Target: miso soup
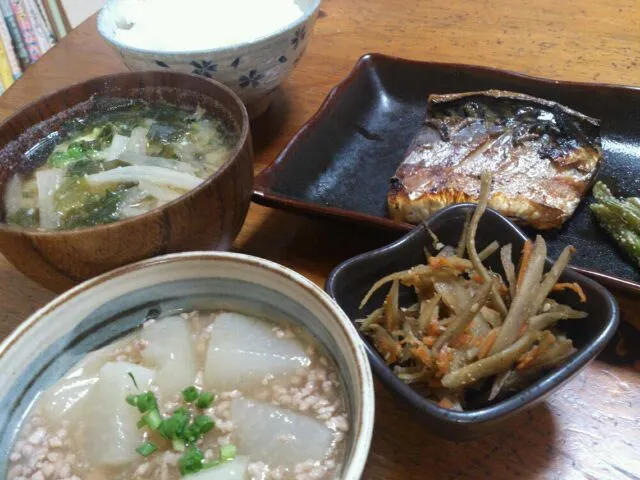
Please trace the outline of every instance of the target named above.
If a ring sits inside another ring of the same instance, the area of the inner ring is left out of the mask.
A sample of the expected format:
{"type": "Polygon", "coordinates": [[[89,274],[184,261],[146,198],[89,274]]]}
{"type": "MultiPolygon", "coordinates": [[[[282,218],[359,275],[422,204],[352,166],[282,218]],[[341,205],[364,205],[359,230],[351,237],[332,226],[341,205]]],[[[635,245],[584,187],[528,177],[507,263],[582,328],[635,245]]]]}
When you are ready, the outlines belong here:
{"type": "Polygon", "coordinates": [[[35,152],[47,151],[45,162],[29,175],[15,174],[8,182],[4,195],[5,221],[12,225],[45,229],[70,229],[104,224],[141,214],[175,199],[196,187],[217,170],[229,158],[236,139],[222,121],[207,114],[200,108],[190,110],[163,103],[150,103],[140,100],[113,99],[111,107],[104,112],[74,119],[30,149],[35,152]]]}
{"type": "Polygon", "coordinates": [[[134,333],[120,341],[88,355],[59,381],[38,396],[19,433],[10,458],[7,479],[94,480],[148,479],[153,480],[299,479],[304,480],[338,478],[344,458],[346,438],[350,424],[342,385],[335,365],[312,338],[297,327],[229,311],[203,312],[195,311],[148,321],[134,333]]]}

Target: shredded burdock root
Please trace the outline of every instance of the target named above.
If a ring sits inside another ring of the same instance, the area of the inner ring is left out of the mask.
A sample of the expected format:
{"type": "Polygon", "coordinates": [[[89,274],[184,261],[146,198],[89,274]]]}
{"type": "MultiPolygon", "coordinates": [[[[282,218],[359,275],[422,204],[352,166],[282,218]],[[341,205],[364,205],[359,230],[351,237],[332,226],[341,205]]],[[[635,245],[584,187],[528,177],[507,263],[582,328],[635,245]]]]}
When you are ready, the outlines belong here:
{"type": "Polygon", "coordinates": [[[391,287],[382,305],[359,322],[360,329],[372,342],[385,361],[404,382],[425,385],[427,396],[445,408],[461,410],[465,407],[465,395],[469,389],[487,392],[485,399],[491,401],[502,393],[521,389],[564,361],[575,352],[572,341],[557,330],[557,321],[586,318],[586,313],[561,304],[548,297],[550,293],[565,290],[575,293],[582,304],[588,299],[579,284],[557,282],[575,250],[571,245],[565,248],[551,269],[544,274],[547,246],[542,237],[525,242],[518,267],[513,259],[512,244],[502,246],[495,240],[478,252],[476,242],[477,229],[488,202],[491,185],[491,175],[484,173],[482,179],[479,202],[473,214],[467,214],[457,247],[445,246],[429,231],[429,239],[438,254],[431,255],[425,247],[426,264],[415,266],[407,270],[390,274],[376,282],[362,300],[361,308],[369,302],[373,294],[389,282],[391,287]],[[400,305],[400,291],[403,285],[414,289],[418,302],[405,308],[400,305]],[[483,263],[498,250],[504,275],[493,272],[483,263]]]}

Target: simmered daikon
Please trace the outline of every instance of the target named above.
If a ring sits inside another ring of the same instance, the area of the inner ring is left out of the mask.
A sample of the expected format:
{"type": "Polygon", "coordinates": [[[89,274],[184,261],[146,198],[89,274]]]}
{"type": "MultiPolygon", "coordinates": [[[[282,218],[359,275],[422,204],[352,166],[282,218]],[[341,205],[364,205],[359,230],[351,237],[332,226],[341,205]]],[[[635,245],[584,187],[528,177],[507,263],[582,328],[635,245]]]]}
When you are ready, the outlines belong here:
{"type": "Polygon", "coordinates": [[[318,461],[322,459],[329,448],[332,440],[332,431],[322,423],[305,415],[286,409],[282,409],[266,403],[239,398],[232,400],[231,417],[236,427],[236,434],[238,448],[260,458],[267,458],[275,464],[291,467],[306,460],[318,461]]]}
{"type": "Polygon", "coordinates": [[[133,375],[139,388],[145,389],[150,386],[155,374],[153,370],[125,362],[108,362],[100,370],[97,382],[90,392],[83,421],[86,425],[86,432],[84,436],[84,448],[87,460],[91,465],[102,466],[117,466],[129,464],[137,458],[136,448],[143,438],[143,433],[136,426],[137,419],[136,412],[121,400],[137,389],[128,374],[133,375]]]}
{"type": "Polygon", "coordinates": [[[143,364],[151,368],[155,368],[157,373],[155,383],[158,387],[161,398],[167,400],[179,393],[188,385],[193,382],[197,372],[195,353],[191,331],[186,320],[176,315],[151,324],[143,329],[141,333],[141,339],[147,343],[147,347],[142,351],[142,358],[143,364]]]}
{"type": "Polygon", "coordinates": [[[62,378],[39,396],[18,435],[6,479],[42,478],[49,480],[87,479],[92,480],[179,480],[248,480],[256,478],[298,479],[303,471],[310,478],[326,480],[339,477],[345,449],[345,435],[349,429],[349,419],[337,368],[318,344],[300,328],[283,322],[277,323],[238,312],[219,311],[203,314],[198,312],[180,313],[146,321],[141,328],[122,339],[87,355],[62,378]],[[35,447],[45,459],[35,464],[29,456],[35,447]]]}
{"type": "Polygon", "coordinates": [[[233,312],[219,314],[211,328],[211,338],[208,349],[204,373],[205,386],[218,390],[226,390],[236,388],[250,388],[259,385],[267,375],[277,378],[293,375],[298,368],[306,367],[311,363],[303,345],[294,335],[288,335],[282,330],[261,320],[233,312]]]}

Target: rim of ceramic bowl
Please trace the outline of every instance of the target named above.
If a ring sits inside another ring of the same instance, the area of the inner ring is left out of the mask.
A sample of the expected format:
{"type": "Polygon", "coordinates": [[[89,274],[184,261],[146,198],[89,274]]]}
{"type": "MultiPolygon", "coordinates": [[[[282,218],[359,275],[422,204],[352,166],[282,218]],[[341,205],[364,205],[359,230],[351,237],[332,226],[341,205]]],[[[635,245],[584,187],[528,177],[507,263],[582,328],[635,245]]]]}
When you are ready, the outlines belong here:
{"type": "Polygon", "coordinates": [[[353,439],[352,451],[342,478],[356,480],[360,478],[365,466],[372,440],[375,411],[375,398],[372,372],[365,348],[354,326],[346,314],[330,296],[314,283],[302,275],[277,263],[254,256],[232,252],[185,252],[156,257],[120,267],[86,281],[58,296],[31,315],[0,343],[0,358],[5,355],[26,335],[51,313],[72,299],[89,292],[95,287],[117,279],[125,274],[140,270],[151,269],[155,266],[192,260],[210,262],[219,260],[248,265],[252,268],[261,268],[301,287],[314,297],[327,309],[351,347],[351,355],[355,360],[356,371],[358,376],[355,380],[361,387],[361,394],[355,399],[360,403],[361,413],[361,421],[352,431],[357,432],[353,439]]]}
{"type": "Polygon", "coordinates": [[[97,27],[100,34],[109,42],[121,49],[140,54],[162,56],[172,56],[214,54],[224,52],[230,52],[247,48],[255,45],[265,40],[279,35],[299,25],[307,22],[318,10],[322,0],[311,0],[311,4],[303,13],[300,17],[272,32],[244,42],[239,42],[225,46],[195,50],[164,51],[135,47],[126,44],[116,40],[114,36],[109,34],[105,26],[106,18],[111,9],[115,9],[114,5],[120,0],[107,0],[106,4],[103,6],[98,15],[97,22],[97,27]]]}
{"type": "MultiPolygon", "coordinates": [[[[242,146],[247,142],[251,145],[249,116],[245,105],[235,92],[229,87],[218,81],[187,73],[175,71],[129,71],[95,77],[58,89],[27,104],[0,123],[0,130],[7,123],[22,115],[24,111],[66,91],[92,82],[108,84],[112,80],[120,77],[133,76],[155,75],[160,74],[181,77],[189,77],[213,86],[220,89],[228,95],[237,105],[241,114],[238,137],[228,159],[215,171],[204,179],[200,184],[172,200],[143,213],[127,218],[120,219],[114,222],[72,229],[52,230],[45,230],[34,227],[24,227],[8,224],[4,221],[0,221],[0,229],[27,233],[31,235],[46,236],[56,236],[75,235],[89,230],[96,231],[112,229],[122,225],[132,223],[153,214],[158,211],[169,207],[206,188],[234,164],[242,150],[242,146]]],[[[24,134],[28,130],[60,113],[60,112],[46,118],[22,131],[16,138],[24,134]]],[[[91,98],[69,106],[66,110],[76,107],[80,103],[87,102],[91,98]]],[[[191,91],[186,88],[174,87],[179,91],[191,91]]],[[[0,149],[5,149],[6,145],[0,149]]]]}

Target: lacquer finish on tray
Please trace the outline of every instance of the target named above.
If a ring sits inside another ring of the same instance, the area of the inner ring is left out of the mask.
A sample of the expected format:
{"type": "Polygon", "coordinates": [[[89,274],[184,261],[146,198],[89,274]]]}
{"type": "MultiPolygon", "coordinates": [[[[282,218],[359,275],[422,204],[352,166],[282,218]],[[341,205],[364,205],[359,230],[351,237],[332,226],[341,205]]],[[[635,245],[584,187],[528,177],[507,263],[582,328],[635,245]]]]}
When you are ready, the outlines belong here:
{"type": "MultiPolygon", "coordinates": [[[[519,92],[554,101],[601,120],[601,132],[605,161],[598,178],[611,186],[615,194],[621,196],[637,195],[640,190],[640,88],[552,81],[484,67],[411,61],[375,54],[363,56],[347,78],[332,90],[316,115],[306,123],[275,161],[257,177],[254,189],[254,201],[265,205],[399,230],[407,230],[412,226],[390,220],[387,210],[387,194],[389,183],[426,114],[429,94],[475,91],[495,89],[519,92]]],[[[596,223],[588,207],[591,200],[589,194],[561,229],[544,232],[551,258],[556,257],[565,245],[572,244],[578,249],[572,266],[606,283],[640,292],[640,272],[596,223]]],[[[534,236],[535,230],[529,229],[527,233],[534,236]]]]}

